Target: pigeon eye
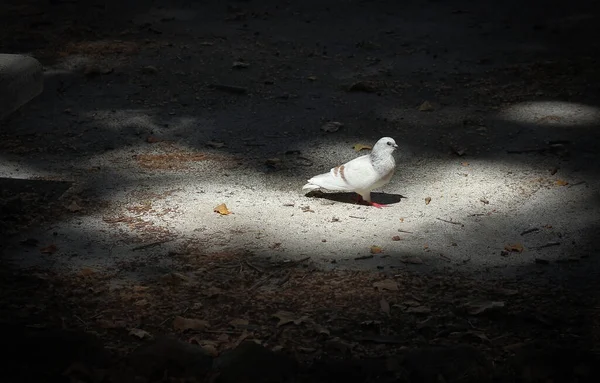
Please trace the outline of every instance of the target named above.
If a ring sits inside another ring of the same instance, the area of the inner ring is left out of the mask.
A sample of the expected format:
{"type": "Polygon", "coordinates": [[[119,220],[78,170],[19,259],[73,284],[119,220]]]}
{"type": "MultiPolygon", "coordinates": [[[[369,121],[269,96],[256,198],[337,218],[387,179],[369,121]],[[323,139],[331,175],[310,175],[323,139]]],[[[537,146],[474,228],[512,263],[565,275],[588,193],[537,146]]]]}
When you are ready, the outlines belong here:
{"type": "Polygon", "coordinates": [[[392,144],[392,143],[388,141],[387,144],[389,146],[393,145],[392,144]]]}

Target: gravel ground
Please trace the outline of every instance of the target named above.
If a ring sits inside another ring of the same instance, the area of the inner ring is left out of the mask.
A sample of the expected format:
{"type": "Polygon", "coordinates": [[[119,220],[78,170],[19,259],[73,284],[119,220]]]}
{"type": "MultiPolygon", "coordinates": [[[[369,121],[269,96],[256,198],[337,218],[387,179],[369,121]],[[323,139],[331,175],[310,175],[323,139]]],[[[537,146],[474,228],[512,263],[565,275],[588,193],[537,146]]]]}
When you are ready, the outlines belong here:
{"type": "Polygon", "coordinates": [[[246,1],[232,2],[150,1],[45,2],[29,0],[8,2],[0,16],[0,52],[33,54],[46,66],[45,92],[0,125],[0,168],[3,260],[20,269],[29,268],[69,276],[88,270],[109,275],[113,287],[152,280],[176,270],[192,267],[191,257],[213,257],[247,254],[277,262],[309,260],[321,270],[443,275],[580,289],[594,287],[600,270],[597,254],[600,217],[599,173],[598,41],[591,39],[599,18],[592,1],[557,2],[425,1],[246,1]],[[374,201],[391,205],[383,209],[354,205],[351,194],[327,193],[305,196],[300,189],[307,179],[368,151],[355,152],[355,144],[372,145],[381,136],[391,136],[398,142],[397,171],[391,182],[374,195],[374,201]],[[335,133],[322,129],[329,121],[343,124],[335,133]],[[214,212],[219,204],[225,204],[231,215],[214,212]]]}

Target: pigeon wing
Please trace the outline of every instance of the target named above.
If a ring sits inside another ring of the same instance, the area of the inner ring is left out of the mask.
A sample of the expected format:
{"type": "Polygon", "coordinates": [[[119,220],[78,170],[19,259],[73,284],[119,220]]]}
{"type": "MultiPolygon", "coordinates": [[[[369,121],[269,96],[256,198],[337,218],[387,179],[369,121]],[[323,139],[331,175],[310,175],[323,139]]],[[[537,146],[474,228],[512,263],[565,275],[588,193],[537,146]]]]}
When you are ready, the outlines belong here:
{"type": "Polygon", "coordinates": [[[369,155],[365,155],[354,159],[342,165],[333,168],[327,173],[321,174],[311,178],[302,189],[309,189],[322,188],[334,191],[346,191],[369,190],[371,186],[375,184],[378,180],[377,173],[372,165],[369,155]]]}

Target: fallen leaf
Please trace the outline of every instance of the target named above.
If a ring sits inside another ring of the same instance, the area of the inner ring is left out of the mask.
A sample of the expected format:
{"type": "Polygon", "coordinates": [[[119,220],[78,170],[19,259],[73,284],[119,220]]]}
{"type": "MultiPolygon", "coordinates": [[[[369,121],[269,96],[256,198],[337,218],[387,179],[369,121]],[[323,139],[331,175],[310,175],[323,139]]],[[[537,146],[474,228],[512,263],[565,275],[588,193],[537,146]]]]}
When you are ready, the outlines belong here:
{"type": "Polygon", "coordinates": [[[425,200],[426,205],[430,205],[429,204],[431,201],[431,197],[426,197],[425,200]]]}
{"type": "Polygon", "coordinates": [[[225,146],[225,143],[221,142],[213,141],[208,141],[207,140],[206,145],[213,148],[221,148],[225,146]]]}
{"type": "Polygon", "coordinates": [[[418,110],[422,112],[426,112],[433,111],[434,109],[433,105],[428,101],[424,101],[419,107],[418,110]]]}
{"type": "Polygon", "coordinates": [[[380,301],[380,305],[381,311],[389,315],[390,313],[390,306],[388,302],[382,297],[380,301]]]}
{"type": "Polygon", "coordinates": [[[386,280],[378,281],[373,283],[373,287],[374,287],[380,290],[383,290],[398,291],[399,289],[396,281],[391,279],[384,279],[386,280]]]}
{"type": "Polygon", "coordinates": [[[383,249],[381,247],[377,246],[371,246],[370,250],[371,254],[378,254],[383,252],[383,249]]]}
{"type": "Polygon", "coordinates": [[[400,241],[401,239],[401,237],[397,235],[396,235],[392,237],[392,240],[395,241],[400,241]]]}
{"type": "Polygon", "coordinates": [[[76,201],[72,201],[67,207],[66,205],[66,209],[72,212],[77,212],[82,210],[83,209],[82,207],[78,205],[76,201]]]}
{"type": "Polygon", "coordinates": [[[87,267],[82,269],[81,269],[79,273],[82,276],[90,276],[96,273],[96,270],[95,270],[91,268],[87,267]]]}
{"type": "Polygon", "coordinates": [[[523,252],[524,248],[522,244],[518,243],[514,244],[510,244],[505,246],[504,249],[509,252],[519,252],[519,253],[523,252]]]}
{"type": "Polygon", "coordinates": [[[134,328],[130,330],[129,335],[134,336],[140,339],[150,338],[152,337],[149,333],[144,330],[136,328],[134,328]]]}
{"type": "Polygon", "coordinates": [[[339,122],[335,122],[331,121],[333,122],[328,122],[321,126],[321,130],[328,133],[332,133],[337,131],[344,126],[342,123],[339,122]]]}
{"type": "Polygon", "coordinates": [[[51,244],[47,246],[40,249],[40,252],[44,254],[51,254],[55,253],[58,249],[56,245],[55,244],[51,244]]]}
{"type": "Polygon", "coordinates": [[[231,326],[237,329],[238,328],[244,328],[249,325],[249,321],[245,319],[236,318],[236,319],[231,320],[229,323],[231,326]]]}
{"type": "Polygon", "coordinates": [[[355,144],[354,143],[353,148],[356,152],[360,152],[362,150],[366,150],[364,149],[371,150],[372,148],[372,146],[360,144],[355,144]]]}
{"type": "Polygon", "coordinates": [[[214,212],[218,213],[221,215],[228,215],[232,213],[228,210],[228,209],[225,203],[219,205],[214,208],[214,212]]]}
{"type": "Polygon", "coordinates": [[[377,87],[374,83],[366,81],[358,81],[350,86],[348,89],[349,92],[363,92],[372,93],[377,91],[377,87]]]}
{"type": "Polygon", "coordinates": [[[417,314],[422,315],[431,313],[431,309],[429,307],[423,306],[417,306],[415,307],[411,307],[407,308],[405,312],[408,313],[417,314]]]}
{"type": "Polygon", "coordinates": [[[502,308],[504,308],[505,304],[503,301],[481,301],[477,302],[471,302],[465,305],[466,311],[467,309],[468,314],[473,315],[477,315],[502,308]]]}
{"type": "Polygon", "coordinates": [[[270,167],[275,168],[280,165],[281,165],[282,161],[282,160],[276,157],[272,157],[274,158],[270,158],[265,161],[265,164],[270,167]]]}
{"type": "Polygon", "coordinates": [[[146,140],[147,143],[157,143],[162,141],[162,140],[154,136],[148,136],[146,140]]]}
{"type": "Polygon", "coordinates": [[[197,319],[185,318],[180,316],[176,316],[173,322],[174,329],[182,332],[188,330],[203,330],[209,327],[209,323],[206,321],[197,319]]]}
{"type": "Polygon", "coordinates": [[[214,341],[203,339],[202,338],[198,336],[194,336],[189,339],[188,342],[193,344],[197,344],[199,346],[210,355],[214,357],[218,356],[219,352],[218,351],[218,343],[214,341]]]}
{"type": "Polygon", "coordinates": [[[555,183],[558,186],[565,186],[569,184],[567,181],[562,180],[558,179],[560,180],[556,180],[555,183]]]}
{"type": "Polygon", "coordinates": [[[232,68],[237,69],[243,69],[249,67],[249,65],[251,64],[240,61],[236,61],[232,64],[232,68]]]}
{"type": "Polygon", "coordinates": [[[298,318],[295,314],[287,311],[279,311],[272,316],[280,320],[277,324],[277,328],[287,324],[292,323],[296,325],[298,325],[305,321],[306,321],[307,317],[302,317],[298,318]]]}

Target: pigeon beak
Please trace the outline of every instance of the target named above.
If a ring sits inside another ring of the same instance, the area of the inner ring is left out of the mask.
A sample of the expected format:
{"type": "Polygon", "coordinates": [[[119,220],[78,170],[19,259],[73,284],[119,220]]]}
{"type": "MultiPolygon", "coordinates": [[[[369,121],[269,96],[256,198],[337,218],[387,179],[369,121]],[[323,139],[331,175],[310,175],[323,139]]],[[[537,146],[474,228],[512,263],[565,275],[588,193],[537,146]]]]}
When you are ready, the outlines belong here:
{"type": "Polygon", "coordinates": [[[393,146],[396,150],[398,147],[398,145],[397,144],[393,144],[393,146]]]}

